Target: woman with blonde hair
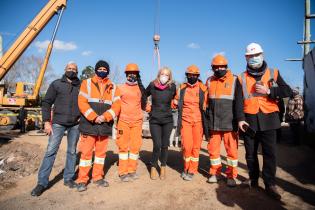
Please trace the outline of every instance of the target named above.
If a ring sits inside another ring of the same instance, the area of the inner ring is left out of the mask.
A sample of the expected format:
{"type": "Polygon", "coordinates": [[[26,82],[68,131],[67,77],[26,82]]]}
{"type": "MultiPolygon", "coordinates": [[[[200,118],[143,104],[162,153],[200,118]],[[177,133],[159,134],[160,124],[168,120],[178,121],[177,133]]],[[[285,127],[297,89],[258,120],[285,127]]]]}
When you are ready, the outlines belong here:
{"type": "Polygon", "coordinates": [[[153,142],[153,151],[151,161],[151,170],[150,177],[154,180],[158,178],[158,161],[159,159],[161,164],[160,173],[160,179],[165,179],[167,156],[168,152],[169,140],[170,136],[173,126],[173,121],[171,103],[176,94],[176,86],[172,78],[172,74],[171,70],[167,67],[162,67],[159,71],[156,79],[151,82],[146,89],[146,93],[147,97],[151,96],[152,100],[152,104],[150,109],[148,110],[150,118],[149,122],[150,126],[150,130],[153,142]]]}

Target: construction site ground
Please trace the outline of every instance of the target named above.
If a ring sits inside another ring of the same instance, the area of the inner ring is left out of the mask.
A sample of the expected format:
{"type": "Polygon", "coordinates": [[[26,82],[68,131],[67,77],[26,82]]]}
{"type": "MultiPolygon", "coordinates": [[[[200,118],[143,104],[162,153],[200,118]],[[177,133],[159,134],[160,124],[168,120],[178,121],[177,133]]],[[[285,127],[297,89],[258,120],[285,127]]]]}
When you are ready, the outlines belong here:
{"type": "MultiPolygon", "coordinates": [[[[315,209],[315,150],[306,145],[296,146],[289,144],[291,135],[288,128],[283,128],[283,141],[278,144],[277,150],[278,154],[277,183],[282,196],[282,201],[276,201],[265,194],[262,179],[259,183],[260,187],[251,189],[241,184],[234,188],[227,187],[224,179],[217,184],[207,184],[209,165],[209,157],[207,151],[207,142],[203,142],[200,157],[199,173],[194,177],[193,181],[188,182],[181,179],[180,174],[182,170],[182,156],[179,148],[170,147],[167,170],[167,180],[150,180],[149,175],[149,165],[152,148],[152,139],[144,139],[140,155],[138,173],[140,178],[132,182],[122,183],[118,177],[117,166],[118,156],[115,141],[110,140],[105,165],[106,178],[111,185],[107,188],[101,188],[89,183],[87,191],[79,193],[74,189],[70,189],[64,186],[62,175],[65,161],[66,141],[65,136],[58,153],[50,178],[49,188],[39,197],[33,197],[29,194],[37,182],[37,173],[47,145],[48,136],[32,136],[28,134],[20,135],[16,131],[0,135],[0,209],[6,210],[15,209],[139,209],[244,209],[315,209]]],[[[239,140],[239,181],[243,181],[248,177],[246,169],[245,152],[243,141],[239,140]]],[[[226,154],[222,146],[222,159],[225,160],[226,154]]],[[[259,158],[262,164],[261,152],[259,158]]]]}

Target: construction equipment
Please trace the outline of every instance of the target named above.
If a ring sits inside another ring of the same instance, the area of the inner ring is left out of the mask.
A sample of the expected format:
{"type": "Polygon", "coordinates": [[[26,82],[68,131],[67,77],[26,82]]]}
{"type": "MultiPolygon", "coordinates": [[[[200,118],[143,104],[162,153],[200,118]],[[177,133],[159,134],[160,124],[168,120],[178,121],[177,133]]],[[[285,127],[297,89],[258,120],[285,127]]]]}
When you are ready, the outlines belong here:
{"type": "Polygon", "coordinates": [[[6,130],[15,128],[18,123],[22,133],[25,129],[37,126],[41,126],[41,112],[39,98],[39,93],[52,49],[55,38],[63,12],[66,6],[66,0],[50,0],[26,28],[9,49],[0,59],[0,81],[3,79],[13,65],[27,48],[30,44],[33,41],[55,14],[59,15],[53,34],[47,49],[45,57],[35,84],[33,84],[22,82],[17,82],[15,92],[11,93],[8,91],[4,84],[0,84],[0,130],[6,130]]]}
{"type": "Polygon", "coordinates": [[[160,60],[159,41],[160,43],[160,13],[160,0],[156,0],[156,10],[154,26],[154,34],[153,38],[154,46],[153,62],[154,64],[154,60],[157,59],[157,63],[158,71],[161,67],[160,60]]]}

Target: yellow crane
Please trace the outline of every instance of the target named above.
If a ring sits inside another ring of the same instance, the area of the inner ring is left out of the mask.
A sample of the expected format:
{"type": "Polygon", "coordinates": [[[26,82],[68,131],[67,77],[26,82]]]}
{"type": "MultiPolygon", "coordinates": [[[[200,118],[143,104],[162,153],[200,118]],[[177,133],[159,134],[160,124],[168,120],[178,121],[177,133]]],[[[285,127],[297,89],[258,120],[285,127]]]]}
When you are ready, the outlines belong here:
{"type": "Polygon", "coordinates": [[[63,12],[66,6],[66,0],[50,0],[31,22],[12,45],[4,54],[0,59],[0,82],[10,70],[10,69],[22,54],[52,18],[55,14],[59,15],[52,37],[46,51],[45,57],[38,76],[34,85],[29,83],[21,82],[17,82],[15,93],[13,94],[8,93],[4,84],[0,84],[0,130],[6,130],[14,128],[18,123],[23,133],[25,130],[25,125],[41,124],[41,111],[39,101],[39,93],[52,49],[55,38],[63,12]]]}

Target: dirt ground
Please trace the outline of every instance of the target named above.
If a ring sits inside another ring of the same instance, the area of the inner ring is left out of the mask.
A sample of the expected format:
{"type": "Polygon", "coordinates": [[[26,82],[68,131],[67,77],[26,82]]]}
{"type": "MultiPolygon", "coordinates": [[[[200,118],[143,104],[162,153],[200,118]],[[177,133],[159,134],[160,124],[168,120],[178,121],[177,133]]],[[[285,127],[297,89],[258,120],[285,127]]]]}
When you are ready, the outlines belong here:
{"type": "MultiPolygon", "coordinates": [[[[39,197],[33,197],[29,194],[37,181],[37,172],[47,145],[47,136],[35,136],[11,134],[9,136],[0,138],[0,209],[115,209],[233,209],[315,209],[315,159],[314,150],[306,146],[293,146],[284,141],[278,145],[278,158],[277,183],[282,196],[282,201],[274,201],[264,193],[262,179],[259,189],[250,189],[241,185],[234,188],[228,188],[223,180],[216,185],[206,183],[209,160],[206,148],[206,142],[203,142],[200,157],[199,172],[190,183],[179,178],[182,167],[181,153],[179,148],[170,147],[167,171],[167,179],[163,181],[159,180],[152,181],[149,177],[148,167],[152,149],[152,139],[144,139],[140,156],[138,172],[140,176],[139,180],[127,183],[120,182],[117,171],[117,163],[118,157],[115,142],[111,139],[105,165],[106,178],[110,184],[110,188],[99,188],[90,183],[87,191],[80,193],[73,189],[66,188],[63,184],[62,175],[65,160],[66,140],[62,143],[51,175],[49,188],[39,197]]],[[[239,140],[239,181],[244,180],[247,176],[243,142],[239,140]]],[[[226,157],[222,147],[222,160],[226,157]]],[[[284,140],[290,137],[284,135],[284,140]]]]}

